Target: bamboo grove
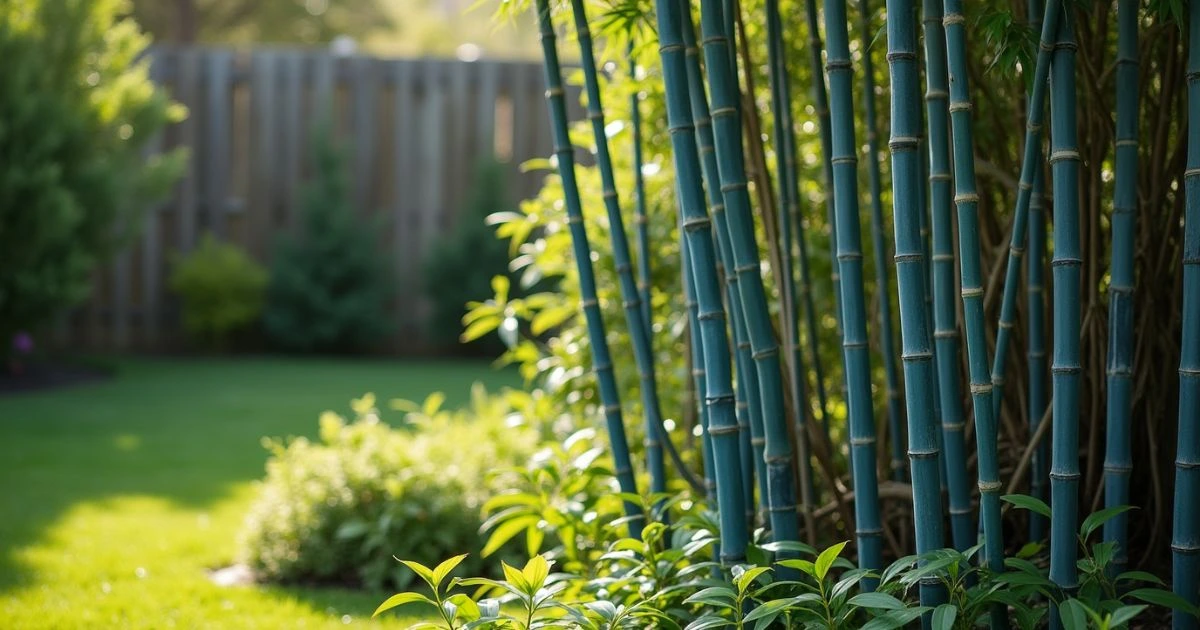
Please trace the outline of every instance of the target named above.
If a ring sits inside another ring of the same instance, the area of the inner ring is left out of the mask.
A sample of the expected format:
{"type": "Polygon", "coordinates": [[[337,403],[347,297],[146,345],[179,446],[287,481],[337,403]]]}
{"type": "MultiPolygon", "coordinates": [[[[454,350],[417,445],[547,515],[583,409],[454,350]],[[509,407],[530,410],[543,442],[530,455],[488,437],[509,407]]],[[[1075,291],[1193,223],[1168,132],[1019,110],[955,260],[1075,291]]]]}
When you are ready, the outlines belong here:
{"type": "MultiPolygon", "coordinates": [[[[996,573],[1027,543],[1047,544],[1051,580],[1067,595],[1079,587],[1080,524],[1089,514],[1108,509],[1101,539],[1114,544],[1114,567],[1161,570],[1181,598],[1200,602],[1200,45],[1188,46],[1188,34],[1200,32],[1200,5],[1174,2],[945,1],[683,0],[608,2],[533,0],[542,46],[560,195],[573,254],[599,413],[605,421],[617,484],[623,493],[687,492],[706,497],[720,529],[719,560],[728,565],[745,561],[748,545],[770,539],[781,558],[796,544],[853,538],[859,567],[878,570],[892,557],[982,543],[981,562],[996,573]],[[671,378],[660,337],[685,350],[688,397],[659,386],[671,378]],[[609,151],[615,122],[632,129],[630,156],[609,151]],[[639,402],[620,399],[619,368],[635,371],[639,402]],[[599,196],[588,196],[576,170],[598,172],[599,196]],[[655,258],[657,239],[673,239],[671,259],[655,258]],[[695,417],[697,439],[671,419],[695,417]],[[585,114],[571,104],[577,75],[585,114]],[[603,243],[611,262],[596,256],[591,243],[603,243]],[[614,359],[628,345],[632,366],[614,359]],[[654,195],[654,175],[668,179],[654,195]]],[[[933,582],[920,584],[922,604],[937,605],[945,595],[933,582]]],[[[647,517],[630,501],[629,528],[635,536],[647,517]]],[[[1177,613],[1175,628],[1196,628],[1197,620],[1177,613]]],[[[1008,627],[1004,610],[994,610],[991,627],[1008,627]]]]}

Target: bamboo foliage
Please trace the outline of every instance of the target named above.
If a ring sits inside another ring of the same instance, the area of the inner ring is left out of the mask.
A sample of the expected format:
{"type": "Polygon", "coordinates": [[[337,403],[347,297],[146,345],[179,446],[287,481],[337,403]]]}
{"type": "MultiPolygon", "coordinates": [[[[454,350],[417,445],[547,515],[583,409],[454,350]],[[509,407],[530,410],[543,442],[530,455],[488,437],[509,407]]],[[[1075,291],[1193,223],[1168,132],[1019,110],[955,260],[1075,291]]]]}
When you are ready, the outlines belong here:
{"type": "MultiPolygon", "coordinates": [[[[885,370],[885,391],[892,460],[891,467],[894,478],[904,480],[904,448],[901,441],[902,431],[902,403],[895,357],[892,324],[891,297],[888,280],[889,274],[886,257],[887,249],[884,238],[884,229],[875,102],[875,83],[871,49],[870,8],[868,0],[860,0],[860,27],[862,42],[863,96],[867,138],[869,192],[872,242],[875,253],[875,277],[879,315],[880,347],[885,370]]],[[[924,202],[920,206],[923,215],[924,202]]]]}
{"type": "MultiPolygon", "coordinates": [[[[922,186],[919,147],[919,78],[916,47],[915,7],[909,0],[888,0],[887,42],[891,85],[891,136],[889,142],[892,166],[895,256],[902,329],[902,359],[904,363],[910,458],[917,554],[922,554],[941,548],[943,543],[937,428],[933,415],[933,349],[927,324],[925,293],[926,284],[923,246],[920,233],[921,193],[922,186]]],[[[946,595],[935,580],[922,580],[920,590],[921,605],[934,606],[944,603],[946,595]]]]}
{"type": "MultiPolygon", "coordinates": [[[[1108,403],[1105,472],[1105,508],[1113,508],[1130,504],[1129,479],[1133,464],[1130,437],[1133,355],[1134,232],[1136,224],[1138,72],[1138,2],[1134,0],[1118,0],[1118,56],[1117,60],[1115,177],[1116,183],[1112,221],[1111,268],[1109,291],[1109,314],[1108,403]]],[[[1128,562],[1128,515],[1123,512],[1104,524],[1104,539],[1117,545],[1111,572],[1114,576],[1123,571],[1128,562]]]]}
{"type": "MultiPolygon", "coordinates": [[[[548,0],[536,0],[535,9],[540,35],[547,89],[546,97],[549,108],[558,170],[562,182],[574,257],[579,278],[582,306],[587,325],[594,370],[596,374],[615,466],[615,475],[622,492],[637,494],[629,448],[624,426],[618,390],[597,297],[595,276],[591,261],[591,250],[583,221],[582,207],[575,173],[573,148],[570,142],[561,70],[548,0]]],[[[635,504],[627,502],[626,509],[630,517],[629,531],[632,537],[639,538],[644,517],[635,504]]]]}
{"type": "Polygon", "coordinates": [[[1051,69],[1051,155],[1053,198],[1053,283],[1054,349],[1052,370],[1053,376],[1053,434],[1050,479],[1052,517],[1050,543],[1050,579],[1070,594],[1078,588],[1076,531],[1078,522],[1079,445],[1080,294],[1079,173],[1080,162],[1076,124],[1075,44],[1072,15],[1067,11],[1060,20],[1051,69]]]}
{"type": "Polygon", "coordinates": [[[712,103],[711,112],[718,166],[733,256],[739,281],[740,304],[752,349],[760,389],[768,495],[765,501],[774,539],[778,541],[794,541],[799,538],[793,485],[793,462],[784,403],[778,344],[775,338],[760,271],[758,250],[750,208],[743,158],[740,117],[738,111],[739,92],[730,64],[726,63],[731,49],[719,0],[701,0],[701,32],[712,103]]]}
{"type": "MultiPolygon", "coordinates": [[[[954,140],[953,144],[955,201],[958,210],[960,283],[964,314],[970,383],[975,418],[981,517],[987,566],[998,573],[1004,571],[1004,554],[1000,499],[1001,482],[999,476],[998,447],[998,429],[992,406],[992,383],[990,378],[985,326],[978,218],[978,196],[976,186],[970,98],[967,67],[965,21],[961,0],[946,0],[944,4],[944,23],[947,45],[951,123],[954,140]]],[[[992,621],[993,627],[1005,627],[1003,612],[997,608],[992,621]]]]}
{"type": "MultiPolygon", "coordinates": [[[[1200,46],[1194,38],[1200,31],[1200,3],[1192,2],[1188,8],[1190,41],[1188,46],[1187,85],[1188,98],[1187,159],[1184,178],[1186,212],[1183,248],[1183,290],[1181,356],[1179,371],[1179,422],[1176,464],[1175,509],[1172,541],[1174,591],[1193,605],[1200,603],[1200,509],[1196,504],[1196,497],[1200,496],[1200,46]]],[[[1200,624],[1196,617],[1176,612],[1173,622],[1175,630],[1195,630],[1200,624]]]]}
{"type": "Polygon", "coordinates": [[[840,278],[843,358],[845,371],[851,463],[855,488],[855,516],[860,568],[877,569],[882,565],[882,535],[875,464],[876,448],[863,282],[861,241],[857,192],[856,145],[854,128],[852,87],[853,77],[850,56],[845,0],[832,0],[825,5],[825,25],[827,41],[827,71],[832,105],[830,158],[834,183],[836,251],[840,278]]]}
{"type": "Polygon", "coordinates": [[[700,169],[692,120],[684,45],[680,28],[684,17],[678,0],[656,0],[655,5],[664,83],[666,88],[668,123],[670,129],[683,239],[687,239],[690,271],[695,284],[706,377],[706,401],[709,411],[709,430],[717,479],[717,500],[719,505],[721,560],[727,563],[737,563],[744,559],[748,536],[745,515],[739,431],[735,413],[728,347],[710,220],[705,210],[700,169]]]}
{"type": "Polygon", "coordinates": [[[961,390],[959,373],[960,357],[955,301],[955,278],[951,205],[952,199],[948,126],[948,82],[945,39],[942,23],[942,2],[930,1],[923,4],[926,76],[927,80],[926,104],[929,127],[928,149],[930,154],[929,181],[932,231],[932,279],[934,334],[936,348],[937,380],[947,486],[948,494],[952,545],[962,551],[974,544],[976,536],[967,470],[961,390]]]}

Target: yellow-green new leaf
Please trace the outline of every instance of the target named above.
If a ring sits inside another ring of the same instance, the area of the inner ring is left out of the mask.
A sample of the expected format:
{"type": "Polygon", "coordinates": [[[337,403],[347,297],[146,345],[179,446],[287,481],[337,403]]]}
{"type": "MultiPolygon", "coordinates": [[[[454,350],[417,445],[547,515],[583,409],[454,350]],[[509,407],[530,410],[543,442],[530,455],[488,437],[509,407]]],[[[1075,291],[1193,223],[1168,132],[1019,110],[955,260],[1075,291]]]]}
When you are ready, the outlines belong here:
{"type": "Polygon", "coordinates": [[[372,616],[373,618],[388,610],[402,605],[419,602],[431,605],[436,605],[435,603],[423,595],[416,593],[408,592],[406,593],[399,593],[390,597],[381,604],[374,612],[372,616]]]}
{"type": "Polygon", "coordinates": [[[448,559],[439,564],[433,571],[433,579],[435,584],[440,586],[443,581],[449,574],[456,567],[466,558],[468,554],[461,554],[448,559]]]}
{"type": "Polygon", "coordinates": [[[826,549],[819,555],[814,564],[815,576],[819,579],[823,580],[835,561],[840,555],[848,541],[844,541],[826,549]]]}

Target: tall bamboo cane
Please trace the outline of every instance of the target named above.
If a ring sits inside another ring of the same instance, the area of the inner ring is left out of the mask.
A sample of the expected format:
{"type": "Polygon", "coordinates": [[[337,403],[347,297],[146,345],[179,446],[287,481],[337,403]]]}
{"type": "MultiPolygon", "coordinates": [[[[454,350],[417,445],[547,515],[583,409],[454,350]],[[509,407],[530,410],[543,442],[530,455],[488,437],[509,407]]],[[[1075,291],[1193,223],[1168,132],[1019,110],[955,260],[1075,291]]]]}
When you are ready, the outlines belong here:
{"type": "MultiPolygon", "coordinates": [[[[1029,435],[1034,435],[1048,404],[1047,387],[1048,380],[1045,347],[1045,302],[1043,277],[1046,246],[1046,223],[1043,208],[1045,166],[1040,161],[1035,170],[1029,206],[1028,250],[1026,275],[1028,314],[1027,362],[1029,375],[1028,401],[1029,435]]],[[[1049,440],[1042,440],[1033,453],[1030,471],[1031,482],[1030,489],[1031,495],[1045,501],[1049,440]]],[[[1039,541],[1044,539],[1047,525],[1047,518],[1033,512],[1029,516],[1029,539],[1039,541]]],[[[1043,20],[1043,0],[1028,0],[1028,12],[1034,29],[1041,32],[1043,20]]]]}
{"type": "Polygon", "coordinates": [[[856,162],[857,146],[855,138],[852,90],[853,75],[850,57],[845,0],[832,0],[826,3],[824,12],[827,41],[827,71],[832,103],[831,128],[832,151],[830,157],[833,171],[837,257],[839,268],[843,323],[843,355],[847,393],[851,459],[855,492],[856,532],[859,549],[859,566],[868,569],[878,569],[882,563],[882,536],[875,465],[876,441],[871,394],[869,355],[864,296],[856,162]]]}
{"type": "Polygon", "coordinates": [[[672,459],[676,469],[693,488],[702,491],[703,487],[690,472],[671,442],[662,420],[657,391],[657,384],[649,327],[642,308],[641,296],[634,278],[629,247],[615,184],[615,178],[608,144],[603,106],[586,11],[582,0],[571,0],[571,7],[580,48],[587,101],[588,117],[591,121],[596,148],[596,156],[601,176],[604,201],[610,225],[610,237],[627,326],[631,336],[635,362],[639,375],[646,425],[646,450],[651,482],[651,492],[666,492],[666,479],[664,452],[672,459]]]}
{"type": "MultiPolygon", "coordinates": [[[[707,379],[704,367],[703,346],[700,335],[699,304],[695,297],[695,280],[692,274],[686,239],[682,239],[680,244],[681,270],[682,282],[688,321],[689,341],[693,365],[692,374],[695,389],[701,396],[707,389],[707,379]]],[[[716,490],[717,484],[711,440],[708,408],[706,404],[701,403],[696,406],[701,428],[701,451],[704,468],[706,496],[710,497],[712,505],[719,511],[719,503],[716,490]]]]}
{"type": "Polygon", "coordinates": [[[1061,2],[1053,1],[1046,5],[1040,31],[1040,44],[1033,77],[1032,90],[1028,103],[1024,150],[1011,236],[992,371],[993,393],[993,411],[996,418],[1000,417],[1008,345],[1016,317],[1016,299],[1022,258],[1027,240],[1027,224],[1035,176],[1043,167],[1042,129],[1044,120],[1045,100],[1052,50],[1061,10],[1061,2]]]}
{"type": "Polygon", "coordinates": [[[690,5],[686,0],[682,0],[682,37],[684,44],[692,119],[701,158],[702,174],[713,222],[712,231],[717,235],[719,268],[724,271],[727,304],[735,345],[735,365],[737,377],[738,420],[742,430],[743,474],[748,522],[753,523],[755,510],[754,494],[755,480],[759,482],[762,501],[767,498],[765,461],[762,456],[762,425],[757,376],[754,371],[751,349],[738,301],[738,285],[725,216],[724,202],[721,192],[708,101],[705,92],[690,5]]]}
{"type": "MultiPolygon", "coordinates": [[[[1109,294],[1109,343],[1106,453],[1104,467],[1106,508],[1129,504],[1129,479],[1132,468],[1130,435],[1133,355],[1134,232],[1136,223],[1138,76],[1138,0],[1118,0],[1118,51],[1116,77],[1116,109],[1115,190],[1112,223],[1112,246],[1109,294]]],[[[1123,513],[1104,523],[1104,540],[1116,543],[1116,552],[1108,571],[1114,577],[1125,569],[1128,562],[1127,538],[1128,515],[1123,513]]]]}
{"type": "Polygon", "coordinates": [[[704,208],[702,184],[691,113],[684,46],[681,34],[682,11],[678,0],[655,0],[656,14],[676,178],[680,217],[688,247],[690,267],[695,284],[706,376],[706,396],[717,481],[722,562],[736,563],[744,560],[747,538],[738,423],[735,414],[728,346],[710,221],[704,208]]]}
{"type": "MultiPolygon", "coordinates": [[[[637,494],[622,415],[619,395],[598,301],[594,272],[591,262],[591,251],[583,221],[582,207],[574,167],[573,148],[570,141],[561,71],[548,0],[536,0],[535,6],[540,34],[547,90],[546,94],[555,146],[554,151],[564,192],[564,198],[580,285],[581,301],[591,346],[593,369],[596,373],[615,465],[615,474],[622,492],[637,494]]],[[[636,504],[626,502],[626,510],[630,517],[629,531],[632,537],[639,537],[644,518],[636,504]]]]}
{"type": "Polygon", "coordinates": [[[701,32],[711,95],[715,147],[732,249],[739,278],[740,302],[754,356],[755,368],[759,378],[765,446],[764,455],[767,467],[769,495],[766,502],[775,541],[794,541],[798,539],[798,524],[792,478],[792,455],[785,409],[778,350],[759,267],[759,258],[745,175],[740,121],[737,106],[739,96],[737,84],[727,63],[729,40],[723,30],[724,19],[719,0],[701,0],[701,32]]]}
{"type": "MultiPolygon", "coordinates": [[[[805,0],[805,13],[809,34],[810,67],[813,99],[816,110],[821,146],[821,155],[825,187],[825,198],[827,225],[830,232],[828,247],[831,267],[832,297],[834,305],[835,325],[840,338],[842,322],[840,280],[836,251],[835,196],[831,163],[832,141],[829,108],[821,50],[822,46],[816,0],[805,0]]],[[[826,391],[820,362],[814,358],[814,368],[824,427],[828,434],[829,428],[829,410],[826,391]]],[[[815,339],[812,345],[814,354],[818,352],[815,339]]]]}
{"type": "MultiPolygon", "coordinates": [[[[800,348],[799,315],[802,300],[812,358],[815,365],[820,365],[819,340],[815,320],[815,307],[812,295],[806,241],[800,206],[799,174],[796,156],[797,151],[791,111],[790,81],[784,51],[784,42],[777,0],[767,0],[768,34],[771,40],[769,63],[771,67],[773,107],[776,113],[776,151],[781,193],[780,224],[788,242],[784,250],[788,260],[786,277],[799,293],[792,292],[789,334],[791,339],[793,392],[796,403],[796,435],[800,483],[801,511],[804,516],[809,539],[816,535],[812,512],[812,471],[806,424],[808,415],[802,410],[808,408],[807,373],[800,348]],[[798,243],[799,283],[794,282],[795,266],[791,263],[792,241],[798,243]]],[[[823,398],[818,398],[822,416],[826,413],[823,398]]]]}
{"type": "Polygon", "coordinates": [[[881,179],[875,103],[875,81],[871,50],[871,41],[874,35],[870,28],[870,13],[869,0],[860,0],[860,33],[862,40],[863,95],[866,123],[868,160],[867,169],[869,185],[872,243],[875,251],[876,286],[880,325],[880,344],[885,370],[886,397],[892,461],[891,466],[893,477],[900,482],[904,479],[905,452],[901,438],[903,434],[902,423],[901,399],[893,338],[891,301],[888,278],[887,249],[885,242],[881,195],[881,179]]]}
{"type": "MultiPolygon", "coordinates": [[[[1183,292],[1181,354],[1179,373],[1180,387],[1178,444],[1176,462],[1175,509],[1172,538],[1174,591],[1193,605],[1200,604],[1200,512],[1194,500],[1200,495],[1200,43],[1195,39],[1200,30],[1200,2],[1191,2],[1189,9],[1189,51],[1187,73],[1188,103],[1188,150],[1185,177],[1186,207],[1183,255],[1183,292]]],[[[1200,624],[1198,618],[1175,612],[1173,622],[1175,630],[1195,630],[1200,624]]]]}
{"type": "MultiPolygon", "coordinates": [[[[917,553],[923,554],[943,547],[942,516],[936,424],[933,417],[933,349],[927,323],[925,296],[926,283],[923,246],[919,227],[921,208],[921,177],[918,132],[919,75],[917,62],[915,12],[911,0],[887,0],[888,57],[891,81],[891,134],[890,141],[893,188],[895,259],[900,307],[907,410],[917,553]]],[[[921,605],[935,606],[945,601],[946,595],[935,580],[923,580],[920,589],[921,605]]]]}
{"type": "Polygon", "coordinates": [[[959,366],[960,356],[955,300],[955,276],[951,211],[952,199],[949,143],[948,94],[945,35],[942,25],[942,2],[931,0],[923,4],[926,75],[927,81],[926,105],[929,122],[929,171],[932,236],[932,280],[934,332],[944,454],[942,458],[946,468],[945,481],[948,493],[952,540],[955,549],[964,550],[976,543],[976,535],[966,465],[966,452],[959,366]]]}
{"type": "MultiPolygon", "coordinates": [[[[633,146],[635,201],[636,246],[638,270],[638,288],[646,329],[652,332],[653,328],[651,294],[650,288],[651,284],[650,247],[649,242],[645,184],[642,169],[644,163],[642,143],[640,104],[640,94],[636,90],[631,97],[631,121],[633,146]]],[[[637,63],[633,58],[633,45],[631,41],[629,49],[631,59],[629,73],[630,78],[636,78],[637,63]]]]}
{"type": "Polygon", "coordinates": [[[1050,543],[1050,578],[1070,596],[1078,588],[1076,531],[1078,522],[1079,455],[1080,320],[1080,266],[1079,175],[1080,157],[1077,145],[1075,63],[1076,46],[1071,11],[1066,11],[1061,17],[1051,67],[1051,162],[1053,178],[1053,312],[1054,318],[1052,467],[1050,474],[1052,516],[1050,543]]]}

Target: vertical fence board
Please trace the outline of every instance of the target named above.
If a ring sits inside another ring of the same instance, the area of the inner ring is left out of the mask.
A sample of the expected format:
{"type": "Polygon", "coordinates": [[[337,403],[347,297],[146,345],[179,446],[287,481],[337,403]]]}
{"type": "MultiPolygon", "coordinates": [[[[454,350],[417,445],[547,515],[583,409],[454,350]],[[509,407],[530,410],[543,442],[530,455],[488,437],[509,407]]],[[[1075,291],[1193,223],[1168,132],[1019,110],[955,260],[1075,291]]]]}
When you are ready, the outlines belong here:
{"type": "MultiPolygon", "coordinates": [[[[401,283],[407,278],[412,277],[418,269],[413,256],[416,245],[416,224],[411,220],[416,216],[413,191],[417,184],[413,154],[415,122],[417,118],[414,95],[415,89],[414,72],[416,64],[410,61],[396,61],[390,64],[394,86],[393,113],[392,162],[394,170],[392,177],[393,190],[391,223],[393,231],[392,245],[393,249],[394,278],[401,283]]],[[[414,334],[413,315],[411,309],[405,308],[404,299],[398,299],[396,311],[398,330],[402,336],[414,334]]]]}
{"type": "Polygon", "coordinates": [[[369,57],[359,57],[354,59],[351,68],[351,86],[350,90],[353,134],[352,145],[353,159],[351,163],[355,205],[359,212],[366,213],[374,211],[369,205],[374,197],[375,170],[374,151],[376,129],[375,125],[378,95],[375,60],[369,57]]]}
{"type": "MultiPolygon", "coordinates": [[[[161,242],[162,235],[161,222],[162,204],[156,203],[147,210],[143,228],[141,264],[141,275],[140,318],[142,330],[141,343],[142,347],[153,347],[158,343],[160,320],[162,308],[162,272],[164,260],[161,242]]],[[[147,141],[143,154],[146,159],[161,152],[164,145],[164,134],[160,131],[147,141]]],[[[162,82],[169,59],[165,57],[154,57],[150,69],[150,77],[157,82],[162,82]]]]}
{"type": "Polygon", "coordinates": [[[194,246],[196,239],[198,206],[198,193],[200,181],[199,166],[208,144],[200,141],[199,122],[203,114],[199,102],[201,92],[200,79],[201,58],[196,50],[184,49],[176,55],[178,70],[174,98],[189,108],[189,115],[178,125],[178,140],[180,145],[191,148],[189,159],[179,185],[175,206],[178,237],[177,248],[185,253],[194,246]]]}
{"type": "Polygon", "coordinates": [[[267,241],[274,228],[275,191],[273,174],[275,170],[274,166],[279,158],[276,142],[277,133],[273,123],[279,116],[277,94],[278,87],[276,79],[278,66],[274,52],[267,50],[254,52],[251,60],[250,83],[251,113],[250,120],[254,158],[250,163],[249,202],[245,215],[249,225],[248,234],[250,252],[257,258],[264,258],[267,248],[267,241]]]}
{"type": "Polygon", "coordinates": [[[304,55],[297,51],[287,51],[283,56],[281,64],[283,68],[283,79],[279,137],[281,155],[279,160],[282,170],[280,178],[280,192],[283,209],[282,224],[286,226],[294,225],[298,218],[299,187],[301,182],[302,156],[308,145],[309,137],[309,130],[302,126],[302,114],[304,91],[304,55]]]}
{"type": "Polygon", "coordinates": [[[231,155],[230,144],[232,132],[232,71],[233,53],[226,51],[215,51],[207,56],[207,91],[205,102],[207,117],[204,132],[209,148],[205,155],[204,177],[207,194],[202,197],[206,212],[207,225],[218,237],[226,234],[226,214],[229,192],[229,170],[231,155]]]}

